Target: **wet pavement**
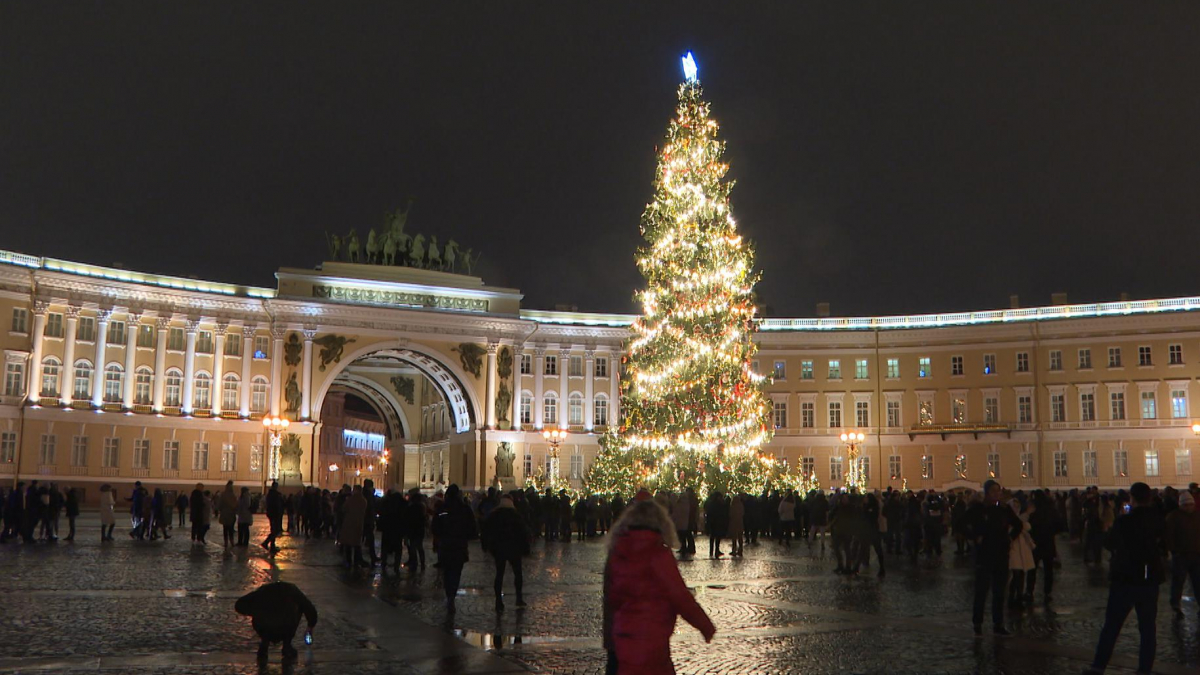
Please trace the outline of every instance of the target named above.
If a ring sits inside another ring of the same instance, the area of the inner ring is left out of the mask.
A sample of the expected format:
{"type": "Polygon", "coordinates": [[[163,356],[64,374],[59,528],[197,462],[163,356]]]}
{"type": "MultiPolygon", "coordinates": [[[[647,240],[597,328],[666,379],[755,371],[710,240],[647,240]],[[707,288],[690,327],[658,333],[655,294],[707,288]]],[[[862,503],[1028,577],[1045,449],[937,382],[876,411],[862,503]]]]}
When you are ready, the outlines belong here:
{"type": "MultiPolygon", "coordinates": [[[[344,570],[330,540],[284,537],[282,552],[272,560],[258,546],[226,552],[219,545],[191,546],[185,531],[168,541],[134,542],[118,531],[118,542],[101,545],[95,519],[86,514],[75,543],[0,546],[0,672],[224,675],[248,673],[604,673],[604,655],[599,640],[604,541],[538,544],[525,565],[527,609],[495,613],[491,562],[474,546],[453,617],[446,615],[437,570],[369,574],[344,570]],[[256,639],[248,621],[232,611],[236,597],[271,579],[295,582],[315,601],[321,614],[313,647],[298,646],[302,657],[294,668],[282,669],[277,651],[264,669],[255,662],[256,639]]],[[[1089,662],[1102,621],[1107,586],[1104,567],[1083,565],[1079,551],[1065,542],[1053,603],[1010,615],[1011,639],[973,638],[970,619],[971,567],[949,554],[938,564],[888,558],[888,575],[881,581],[872,572],[852,579],[834,575],[832,556],[818,546],[747,545],[744,559],[682,561],[680,569],[719,629],[713,644],[705,644],[696,631],[681,622],[672,645],[679,673],[1077,673],[1089,662]]],[[[1200,665],[1200,606],[1187,594],[1182,618],[1170,613],[1164,588],[1160,597],[1157,673],[1194,673],[1200,665]]],[[[1129,618],[1110,672],[1133,672],[1137,645],[1136,621],[1129,618]]],[[[266,534],[259,523],[253,541],[266,534]]]]}

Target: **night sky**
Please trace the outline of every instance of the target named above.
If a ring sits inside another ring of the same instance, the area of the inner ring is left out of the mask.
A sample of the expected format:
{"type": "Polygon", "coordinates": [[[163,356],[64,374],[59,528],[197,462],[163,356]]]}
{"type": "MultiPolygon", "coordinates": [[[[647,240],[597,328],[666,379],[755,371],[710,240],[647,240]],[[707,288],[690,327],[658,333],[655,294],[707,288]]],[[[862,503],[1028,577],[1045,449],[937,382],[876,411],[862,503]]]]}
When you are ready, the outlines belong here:
{"type": "Polygon", "coordinates": [[[639,214],[650,196],[656,150],[673,113],[682,52],[693,50],[732,164],[734,215],[757,244],[763,299],[774,316],[812,316],[816,301],[831,301],[835,316],[1005,307],[1012,292],[1026,305],[1047,304],[1052,291],[1066,291],[1073,301],[1200,294],[1194,261],[1200,249],[1200,3],[828,2],[721,3],[708,12],[698,3],[514,2],[359,3],[56,3],[0,3],[0,248],[155,272],[272,286],[279,266],[310,267],[326,257],[325,232],[382,226],[385,213],[415,199],[407,228],[484,251],[482,275],[489,284],[521,288],[527,308],[571,304],[590,311],[634,311],[639,214]]]}

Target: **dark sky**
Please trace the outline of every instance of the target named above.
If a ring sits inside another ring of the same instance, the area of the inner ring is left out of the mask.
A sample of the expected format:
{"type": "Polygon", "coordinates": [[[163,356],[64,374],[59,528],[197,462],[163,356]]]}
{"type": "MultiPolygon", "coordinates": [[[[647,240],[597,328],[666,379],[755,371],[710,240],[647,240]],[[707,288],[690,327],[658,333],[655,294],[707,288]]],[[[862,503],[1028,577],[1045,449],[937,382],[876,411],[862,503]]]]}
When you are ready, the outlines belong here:
{"type": "Polygon", "coordinates": [[[729,147],[735,216],[758,246],[762,293],[774,316],[811,316],[815,302],[830,301],[837,315],[942,311],[1007,306],[1008,293],[1019,293],[1025,305],[1047,303],[1052,291],[1067,291],[1072,301],[1198,294],[1195,261],[1200,245],[1200,3],[844,2],[721,3],[708,12],[697,2],[502,2],[286,3],[45,2],[0,3],[0,248],[159,272],[272,286],[276,267],[315,265],[325,254],[324,232],[381,225],[384,213],[416,198],[407,230],[449,237],[483,252],[486,282],[521,288],[529,308],[568,303],[593,311],[633,311],[638,217],[650,194],[656,149],[673,110],[681,53],[691,49],[729,147]]]}

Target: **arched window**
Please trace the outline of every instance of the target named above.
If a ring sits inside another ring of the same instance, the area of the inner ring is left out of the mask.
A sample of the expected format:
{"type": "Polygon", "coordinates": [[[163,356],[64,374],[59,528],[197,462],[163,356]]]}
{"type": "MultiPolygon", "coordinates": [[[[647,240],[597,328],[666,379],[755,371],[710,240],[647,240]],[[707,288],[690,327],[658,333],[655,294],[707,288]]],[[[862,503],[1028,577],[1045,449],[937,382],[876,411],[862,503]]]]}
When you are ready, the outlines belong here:
{"type": "Polygon", "coordinates": [[[202,410],[211,408],[212,382],[211,376],[206,372],[201,371],[196,374],[194,383],[193,408],[202,410]]]}
{"type": "Polygon", "coordinates": [[[568,424],[572,426],[579,426],[583,424],[583,396],[578,392],[573,392],[569,395],[568,404],[568,424]]]}
{"type": "Polygon", "coordinates": [[[42,379],[40,396],[45,397],[55,397],[59,396],[60,375],[61,371],[61,361],[53,356],[48,356],[43,360],[42,369],[42,379]]]}
{"type": "Polygon", "coordinates": [[[180,407],[182,403],[182,388],[183,376],[182,371],[177,368],[167,369],[165,385],[165,406],[172,407],[180,407]]]}
{"type": "Polygon", "coordinates": [[[267,409],[269,385],[266,378],[262,376],[257,376],[252,379],[251,400],[251,411],[254,413],[265,413],[267,409]]]}
{"type": "Polygon", "coordinates": [[[594,403],[594,425],[598,427],[608,425],[608,399],[606,394],[598,394],[594,403]]]}
{"type": "Polygon", "coordinates": [[[76,400],[85,400],[90,399],[94,369],[90,361],[80,359],[76,361],[74,367],[75,373],[73,389],[73,398],[76,400]]]}
{"type": "Polygon", "coordinates": [[[553,391],[545,393],[543,404],[543,424],[558,424],[558,409],[557,394],[553,391]]]}
{"type": "Polygon", "coordinates": [[[123,390],[124,370],[122,365],[115,363],[110,363],[105,367],[104,378],[104,401],[107,403],[118,403],[122,402],[123,390]]]}
{"type": "Polygon", "coordinates": [[[240,390],[240,379],[235,373],[229,373],[223,376],[222,395],[222,409],[228,411],[236,410],[239,406],[240,390]]]}
{"type": "Polygon", "coordinates": [[[152,384],[154,375],[152,369],[146,366],[141,366],[136,369],[135,374],[135,390],[134,403],[138,405],[150,405],[152,402],[152,384]]]}
{"type": "Polygon", "coordinates": [[[519,406],[519,424],[532,424],[532,401],[533,397],[531,393],[527,391],[522,391],[519,406]]]}

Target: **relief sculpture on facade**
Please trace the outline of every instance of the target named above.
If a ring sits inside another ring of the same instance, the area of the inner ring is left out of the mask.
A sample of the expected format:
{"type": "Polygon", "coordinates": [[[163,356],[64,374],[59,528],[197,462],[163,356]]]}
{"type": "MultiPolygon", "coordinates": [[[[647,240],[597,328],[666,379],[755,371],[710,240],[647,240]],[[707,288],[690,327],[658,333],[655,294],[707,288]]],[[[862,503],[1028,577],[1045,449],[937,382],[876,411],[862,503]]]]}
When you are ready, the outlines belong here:
{"type": "Polygon", "coordinates": [[[333,335],[325,335],[313,340],[314,343],[321,346],[319,371],[325,371],[327,366],[331,363],[336,363],[340,362],[345,346],[356,341],[356,339],[343,336],[333,335]]]}

